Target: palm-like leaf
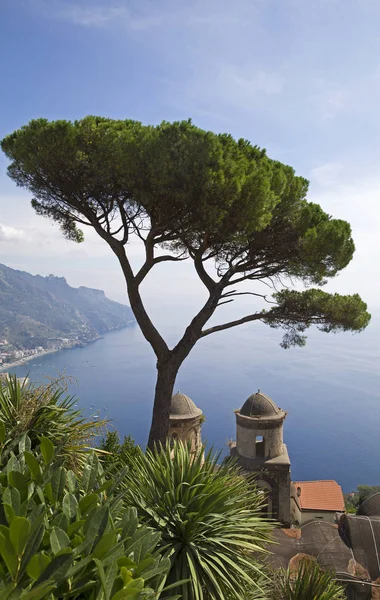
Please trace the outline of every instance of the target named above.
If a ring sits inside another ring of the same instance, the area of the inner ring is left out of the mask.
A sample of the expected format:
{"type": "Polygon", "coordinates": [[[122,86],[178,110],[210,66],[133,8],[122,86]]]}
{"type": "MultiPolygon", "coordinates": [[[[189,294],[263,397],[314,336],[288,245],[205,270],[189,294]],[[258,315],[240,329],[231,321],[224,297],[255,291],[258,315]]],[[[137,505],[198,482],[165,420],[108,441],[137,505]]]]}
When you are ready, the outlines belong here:
{"type": "Polygon", "coordinates": [[[334,575],[332,572],[323,570],[319,565],[316,560],[311,559],[302,561],[298,570],[295,572],[290,569],[277,573],[274,578],[275,580],[273,600],[343,600],[345,596],[343,589],[334,579],[334,575]]]}
{"type": "Polygon", "coordinates": [[[218,457],[209,452],[204,458],[202,454],[194,457],[182,443],[176,441],[173,446],[168,445],[135,457],[134,471],[128,475],[125,483],[128,490],[129,502],[137,508],[142,521],[161,533],[163,550],[171,560],[172,567],[167,580],[168,584],[181,580],[190,580],[177,587],[174,592],[181,594],[183,600],[223,599],[228,598],[241,600],[246,597],[246,589],[256,587],[257,597],[262,593],[258,582],[263,576],[253,555],[261,552],[270,539],[271,524],[260,517],[261,499],[252,484],[242,477],[233,465],[217,466],[218,457]]]}
{"type": "Polygon", "coordinates": [[[15,376],[11,376],[0,384],[0,421],[4,424],[6,433],[5,448],[11,450],[15,440],[25,433],[29,436],[33,447],[39,444],[39,437],[43,435],[49,438],[55,446],[60,446],[62,455],[64,454],[71,467],[81,464],[83,451],[88,451],[96,436],[103,430],[106,423],[104,420],[88,420],[84,418],[80,410],[75,409],[76,397],[67,395],[63,380],[54,380],[48,385],[36,385],[25,380],[21,382],[15,376]]]}

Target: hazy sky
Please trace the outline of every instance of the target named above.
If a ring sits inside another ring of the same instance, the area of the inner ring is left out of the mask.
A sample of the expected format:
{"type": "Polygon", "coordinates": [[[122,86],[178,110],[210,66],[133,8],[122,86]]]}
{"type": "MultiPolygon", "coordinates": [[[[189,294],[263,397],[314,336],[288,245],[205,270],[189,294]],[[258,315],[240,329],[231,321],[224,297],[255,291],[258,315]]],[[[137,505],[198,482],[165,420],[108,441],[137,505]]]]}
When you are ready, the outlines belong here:
{"type": "MultiPolygon", "coordinates": [[[[0,0],[0,54],[1,58],[0,137],[37,117],[75,119],[89,114],[141,120],[146,123],[192,118],[197,125],[217,132],[226,131],[266,148],[270,156],[294,166],[299,174],[311,179],[309,199],[320,202],[325,210],[352,223],[357,250],[353,263],[327,288],[344,293],[359,291],[373,309],[380,305],[379,181],[380,121],[380,2],[376,0],[135,0],[0,0]]],[[[91,233],[80,247],[64,240],[58,230],[42,217],[35,216],[29,205],[30,195],[19,189],[7,178],[5,157],[0,157],[0,262],[34,273],[65,275],[71,285],[85,285],[101,288],[112,298],[125,301],[124,284],[119,268],[107,247],[91,233]]],[[[175,305],[180,297],[191,304],[201,288],[193,284],[191,267],[161,267],[166,306],[175,305]],[[173,273],[177,277],[170,287],[173,273]]],[[[150,303],[155,304],[162,279],[153,276],[145,291],[150,303]]],[[[139,248],[133,248],[138,260],[139,248]]]]}

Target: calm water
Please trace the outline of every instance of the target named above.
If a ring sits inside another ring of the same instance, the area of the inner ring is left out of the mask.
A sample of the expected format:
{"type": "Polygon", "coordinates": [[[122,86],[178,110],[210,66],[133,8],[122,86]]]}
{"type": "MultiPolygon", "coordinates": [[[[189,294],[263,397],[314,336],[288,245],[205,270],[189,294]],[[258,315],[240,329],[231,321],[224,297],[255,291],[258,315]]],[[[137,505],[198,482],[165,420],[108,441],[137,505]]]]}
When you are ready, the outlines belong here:
{"type": "MultiPolygon", "coordinates": [[[[247,397],[259,387],[274,399],[279,406],[288,411],[284,433],[291,460],[293,479],[336,479],[347,492],[361,483],[380,484],[380,320],[374,319],[367,331],[359,335],[310,333],[306,348],[284,351],[279,347],[280,333],[261,325],[247,326],[217,334],[201,341],[184,364],[175,387],[190,396],[207,416],[202,435],[212,445],[225,450],[228,439],[235,437],[234,409],[240,407],[247,397]]],[[[155,378],[155,361],[150,348],[136,326],[107,334],[104,338],[83,348],[67,350],[37,359],[13,370],[20,376],[28,375],[35,381],[63,372],[77,379],[70,390],[78,395],[78,403],[88,415],[98,412],[101,417],[108,416],[121,435],[130,433],[139,444],[146,444],[150,423],[152,400],[155,378]]]]}

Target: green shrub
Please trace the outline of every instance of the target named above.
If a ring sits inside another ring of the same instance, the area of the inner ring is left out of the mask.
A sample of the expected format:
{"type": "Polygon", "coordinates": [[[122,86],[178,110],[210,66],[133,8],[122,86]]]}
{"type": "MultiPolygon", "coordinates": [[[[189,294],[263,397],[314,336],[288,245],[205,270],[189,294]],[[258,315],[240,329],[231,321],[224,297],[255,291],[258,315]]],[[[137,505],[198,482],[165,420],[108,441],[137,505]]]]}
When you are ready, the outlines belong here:
{"type": "Polygon", "coordinates": [[[256,555],[263,555],[263,548],[270,540],[271,524],[260,517],[261,497],[249,481],[242,477],[232,464],[217,465],[218,457],[209,453],[204,457],[200,454],[194,457],[179,441],[135,457],[133,472],[126,475],[127,501],[137,508],[140,520],[161,534],[161,544],[164,556],[170,558],[171,568],[166,581],[171,584],[183,579],[188,581],[175,586],[175,592],[182,595],[183,600],[201,600],[205,598],[215,600],[253,598],[263,598],[263,591],[260,585],[262,574],[256,555]]]}
{"type": "Polygon", "coordinates": [[[101,440],[99,447],[100,452],[99,457],[103,466],[106,468],[113,466],[117,469],[123,466],[128,466],[129,470],[133,470],[135,457],[142,452],[141,448],[135,444],[134,439],[130,436],[124,436],[123,442],[120,444],[120,439],[117,431],[108,431],[105,438],[101,440]]]}
{"type": "Polygon", "coordinates": [[[323,570],[315,559],[310,556],[310,559],[301,561],[300,567],[295,571],[290,569],[286,570],[281,570],[274,574],[272,600],[344,600],[345,596],[343,588],[334,580],[334,574],[329,571],[323,570]]]}
{"type": "MultiPolygon", "coordinates": [[[[171,561],[161,557],[157,550],[160,534],[145,527],[139,527],[136,509],[125,507],[123,494],[115,493],[125,472],[121,471],[118,479],[107,480],[95,453],[89,453],[80,478],[64,467],[62,458],[57,460],[54,446],[48,438],[41,437],[39,447],[33,452],[30,438],[24,434],[0,472],[0,599],[5,600],[73,599],[92,600],[145,600],[159,597],[171,561]]],[[[5,431],[1,428],[0,439],[4,442],[5,431]]]]}
{"type": "Polygon", "coordinates": [[[10,451],[21,434],[27,433],[31,441],[32,449],[39,445],[39,435],[48,436],[55,446],[59,445],[61,454],[65,457],[67,465],[75,469],[80,467],[84,459],[83,452],[87,452],[91,444],[104,428],[106,421],[90,420],[86,419],[79,410],[75,409],[76,398],[66,394],[65,379],[54,380],[48,385],[38,385],[25,381],[21,383],[14,375],[0,383],[0,420],[6,432],[5,448],[10,451]]]}

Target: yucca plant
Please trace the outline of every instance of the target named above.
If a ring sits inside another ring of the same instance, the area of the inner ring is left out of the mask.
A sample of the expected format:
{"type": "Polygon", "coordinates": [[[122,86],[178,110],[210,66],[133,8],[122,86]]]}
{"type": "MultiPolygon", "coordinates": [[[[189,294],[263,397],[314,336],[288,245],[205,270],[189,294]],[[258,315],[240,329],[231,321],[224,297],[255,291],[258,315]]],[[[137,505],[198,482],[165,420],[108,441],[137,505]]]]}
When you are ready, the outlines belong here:
{"type": "Polygon", "coordinates": [[[290,569],[277,572],[274,577],[272,600],[342,600],[345,598],[344,589],[335,581],[333,572],[322,569],[316,560],[312,558],[302,560],[299,567],[296,571],[290,569]]]}
{"type": "Polygon", "coordinates": [[[241,476],[233,464],[218,465],[218,456],[209,451],[205,456],[201,453],[195,456],[179,441],[136,456],[133,472],[126,475],[127,498],[129,503],[136,507],[141,521],[161,534],[162,553],[171,559],[171,568],[167,578],[168,585],[184,579],[190,581],[179,585],[173,590],[185,600],[220,600],[229,599],[240,600],[247,597],[247,589],[256,590],[258,598],[263,596],[259,581],[263,578],[256,556],[264,553],[263,547],[270,541],[271,524],[260,516],[261,498],[251,483],[241,476]]]}
{"type": "Polygon", "coordinates": [[[8,452],[13,448],[14,442],[20,435],[27,433],[33,448],[39,443],[39,437],[43,435],[49,438],[55,446],[60,446],[62,452],[71,468],[80,467],[84,460],[83,453],[88,451],[105,427],[107,421],[101,420],[88,420],[82,415],[81,411],[75,408],[77,400],[74,396],[68,395],[64,378],[53,380],[48,385],[37,385],[25,380],[21,381],[14,376],[10,376],[4,381],[0,383],[0,427],[4,428],[6,433],[3,451],[4,460],[8,452]]]}

